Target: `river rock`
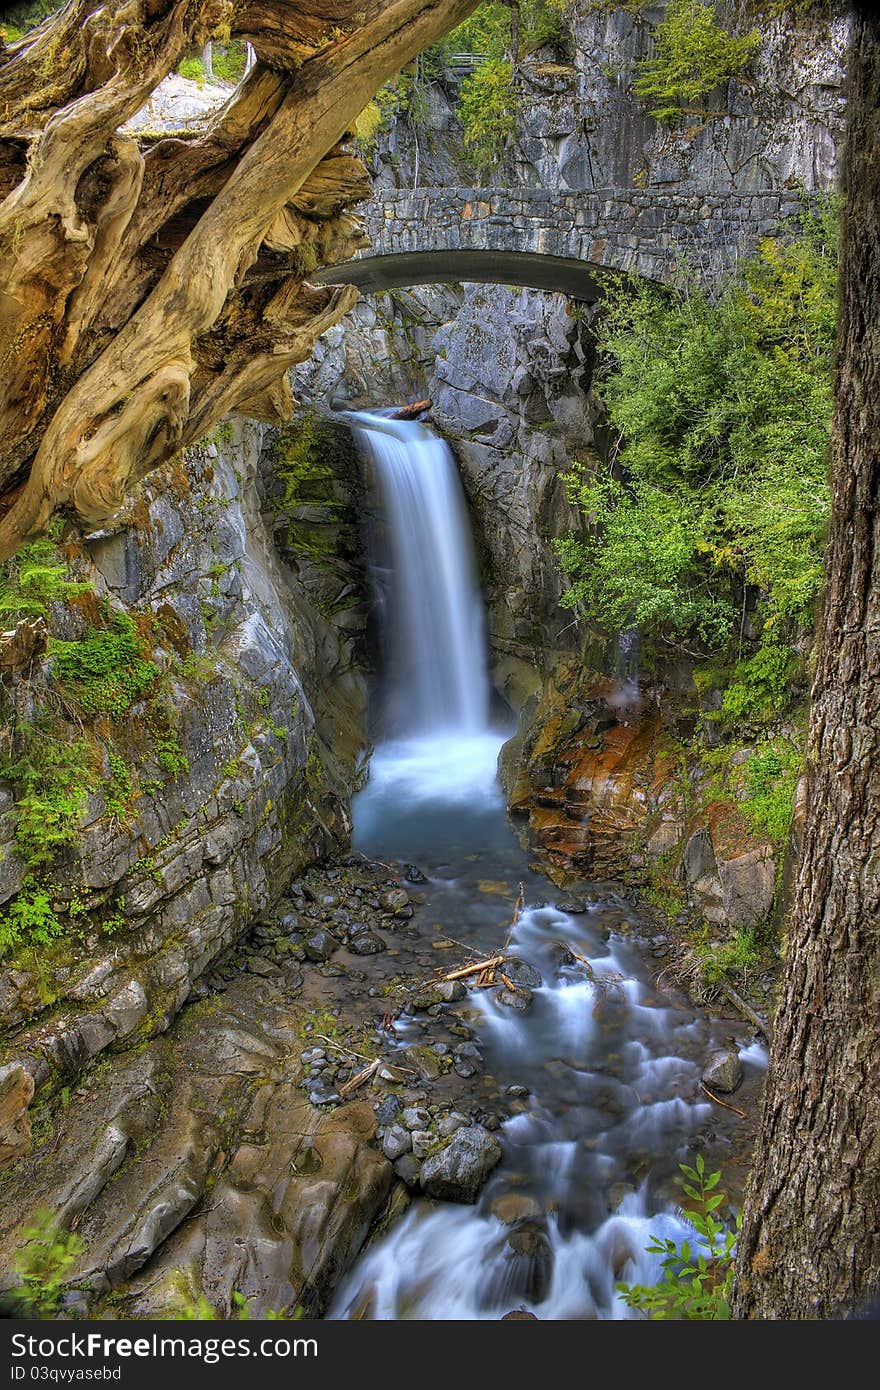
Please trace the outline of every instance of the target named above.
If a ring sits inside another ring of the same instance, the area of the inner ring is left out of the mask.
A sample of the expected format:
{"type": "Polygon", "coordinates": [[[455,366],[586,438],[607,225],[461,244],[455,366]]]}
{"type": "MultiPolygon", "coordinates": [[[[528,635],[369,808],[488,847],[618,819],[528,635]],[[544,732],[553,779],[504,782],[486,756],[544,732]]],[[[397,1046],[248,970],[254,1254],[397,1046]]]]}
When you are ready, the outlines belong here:
{"type": "Polygon", "coordinates": [[[422,1166],[411,1152],[403,1155],[394,1162],[393,1169],[395,1175],[403,1181],[409,1189],[419,1188],[422,1166]]]}
{"type": "Polygon", "coordinates": [[[380,906],[384,912],[396,913],[409,905],[409,896],[404,888],[394,888],[381,893],[379,899],[380,906]]]}
{"type": "Polygon", "coordinates": [[[428,1110],[413,1106],[404,1109],[401,1116],[402,1124],[410,1131],[419,1131],[427,1129],[431,1122],[431,1116],[428,1110]]]}
{"type": "Polygon", "coordinates": [[[330,934],[322,928],[316,928],[306,937],[304,945],[305,952],[308,959],[314,962],[326,962],[337,948],[338,944],[330,934]]]}
{"type": "Polygon", "coordinates": [[[428,1196],[444,1200],[472,1203],[493,1169],[501,1159],[502,1149],[498,1139],[480,1126],[468,1126],[458,1130],[446,1146],[426,1159],[422,1167],[421,1179],[422,1187],[428,1196]]]}
{"type": "Polygon", "coordinates": [[[0,1067],[0,1166],[10,1163],[28,1151],[31,1138],[30,1118],[28,1108],[34,1092],[34,1080],[20,1064],[14,1063],[0,1067]]]}
{"type": "Polygon", "coordinates": [[[514,1295],[519,1295],[534,1303],[540,1303],[548,1294],[552,1278],[553,1252],[547,1232],[536,1222],[528,1222],[512,1229],[506,1238],[504,1284],[507,1291],[514,1295]]]}
{"type": "Polygon", "coordinates": [[[506,1225],[513,1225],[521,1221],[540,1217],[542,1212],[540,1204],[535,1197],[528,1193],[513,1190],[504,1193],[492,1202],[491,1213],[506,1225]]]}
{"type": "Polygon", "coordinates": [[[737,1051],[732,1049],[712,1053],[702,1075],[702,1081],[711,1090],[723,1093],[733,1093],[743,1081],[743,1068],[737,1051]]]}
{"type": "Polygon", "coordinates": [[[436,994],[441,1002],[456,1002],[465,997],[467,990],[460,980],[442,981],[436,986],[436,994]]]}
{"type": "Polygon", "coordinates": [[[381,953],[387,949],[386,943],[377,933],[366,931],[353,936],[348,949],[354,954],[364,956],[381,953]]]}
{"type": "Polygon", "coordinates": [[[393,1162],[413,1150],[413,1139],[409,1130],[400,1124],[391,1124],[386,1131],[382,1144],[383,1152],[388,1159],[393,1162]]]}
{"type": "Polygon", "coordinates": [[[506,1312],[500,1320],[538,1320],[537,1315],[523,1308],[520,1308],[506,1312]]]}
{"type": "Polygon", "coordinates": [[[409,883],[420,884],[427,883],[428,879],[421,869],[417,865],[411,864],[406,864],[404,871],[404,877],[409,883]]]}
{"type": "Polygon", "coordinates": [[[402,1103],[399,1097],[393,1094],[387,1094],[381,1101],[376,1109],[377,1123],[384,1125],[392,1124],[402,1110],[402,1103]]]}
{"type": "Polygon", "coordinates": [[[435,1142],[435,1135],[429,1130],[422,1131],[413,1131],[411,1135],[412,1151],[415,1157],[419,1159],[424,1159],[427,1155],[435,1142]]]}
{"type": "Polygon", "coordinates": [[[525,1012],[533,1005],[533,994],[531,989],[524,987],[517,987],[512,990],[505,985],[500,987],[493,992],[493,998],[497,1004],[515,1011],[525,1012]]]}
{"type": "Polygon", "coordinates": [[[514,957],[506,959],[502,968],[503,973],[513,984],[533,989],[541,987],[543,981],[540,973],[530,962],[514,957]]]}

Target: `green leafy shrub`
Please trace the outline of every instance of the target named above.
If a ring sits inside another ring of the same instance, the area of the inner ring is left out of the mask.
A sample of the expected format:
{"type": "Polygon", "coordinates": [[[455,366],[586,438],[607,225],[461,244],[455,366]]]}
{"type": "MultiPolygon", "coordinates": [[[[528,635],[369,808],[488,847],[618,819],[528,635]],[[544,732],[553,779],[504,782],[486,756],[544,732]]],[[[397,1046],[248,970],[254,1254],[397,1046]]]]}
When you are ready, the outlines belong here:
{"type": "Polygon", "coordinates": [[[200,57],[194,56],[188,56],[179,63],[177,71],[180,76],[186,79],[198,82],[201,86],[204,82],[206,77],[205,67],[200,57]]]}
{"type": "Polygon", "coordinates": [[[245,45],[238,41],[232,40],[228,46],[214,45],[212,49],[212,67],[214,76],[221,80],[231,82],[239,82],[244,73],[247,57],[245,45]]]}
{"type": "Polygon", "coordinates": [[[746,820],[755,831],[766,834],[780,848],[784,846],[790,833],[796,789],[801,767],[801,756],[798,750],[778,740],[758,751],[746,764],[745,787],[741,808],[746,820]]]}
{"type": "Polygon", "coordinates": [[[756,596],[764,652],[736,678],[746,689],[731,695],[728,705],[765,706],[778,697],[786,626],[812,624],[812,608],[821,584],[823,547],[830,500],[827,477],[836,304],[836,207],[831,200],[803,216],[793,242],[764,241],[755,260],[712,299],[695,289],[683,297],[648,285],[611,292],[597,330],[605,367],[598,385],[618,446],[610,462],[600,460],[569,475],[570,495],[581,506],[586,530],[557,542],[558,553],[571,582],[564,599],[610,630],[639,625],[646,638],[683,643],[697,638],[716,652],[740,629],[744,585],[756,596]]]}
{"type": "Polygon", "coordinates": [[[721,1172],[706,1175],[704,1159],[698,1154],[694,1168],[681,1163],[683,1191],[690,1201],[683,1214],[694,1230],[695,1241],[685,1240],[680,1245],[670,1239],[653,1236],[647,1252],[663,1255],[661,1266],[664,1272],[661,1282],[653,1286],[618,1283],[617,1288],[627,1305],[642,1311],[654,1320],[729,1320],[733,1267],[741,1218],[737,1217],[735,1229],[729,1229],[715,1214],[728,1197],[719,1187],[721,1172]]]}
{"type": "Polygon", "coordinates": [[[463,127],[465,150],[470,161],[479,170],[485,170],[497,163],[506,145],[516,130],[517,106],[512,64],[504,59],[494,59],[485,62],[470,75],[462,85],[461,94],[457,110],[463,127]]]}
{"type": "Polygon", "coordinates": [[[650,114],[659,120],[673,121],[693,110],[693,104],[732,78],[743,74],[760,48],[762,39],[756,29],[737,37],[718,22],[713,5],[696,0],[672,0],[654,31],[654,55],[640,62],[634,88],[636,95],[648,103],[650,114]]]}
{"type": "Polygon", "coordinates": [[[54,678],[85,714],[92,716],[105,713],[115,720],[123,716],[135,701],[141,698],[158,677],[158,671],[154,663],[146,657],[135,623],[128,613],[116,610],[110,617],[108,626],[103,628],[91,626],[86,637],[77,641],[50,639],[49,650],[54,678]]]}
{"type": "Polygon", "coordinates": [[[722,711],[737,721],[766,721],[781,713],[790,700],[790,684],[796,664],[796,658],[790,649],[773,643],[759,646],[755,654],[734,666],[733,677],[723,694],[722,711]]]}
{"type": "Polygon", "coordinates": [[[59,851],[76,839],[89,794],[97,782],[94,747],[84,738],[71,741],[56,732],[45,714],[34,726],[22,726],[19,730],[19,744],[23,750],[0,760],[0,776],[14,783],[17,799],[16,845],[26,862],[33,867],[49,862],[59,851]]]}
{"type": "Polygon", "coordinates": [[[32,877],[28,877],[23,883],[19,892],[6,907],[0,916],[0,956],[21,946],[46,946],[64,933],[64,926],[53,910],[49,890],[36,882],[32,877]]]}
{"type": "Polygon", "coordinates": [[[58,1312],[65,1283],[74,1265],[86,1248],[83,1240],[73,1232],[64,1230],[53,1212],[44,1211],[37,1214],[32,1224],[24,1232],[24,1240],[13,1259],[13,1267],[21,1282],[11,1291],[10,1301],[17,1316],[37,1318],[54,1318],[58,1312]]]}

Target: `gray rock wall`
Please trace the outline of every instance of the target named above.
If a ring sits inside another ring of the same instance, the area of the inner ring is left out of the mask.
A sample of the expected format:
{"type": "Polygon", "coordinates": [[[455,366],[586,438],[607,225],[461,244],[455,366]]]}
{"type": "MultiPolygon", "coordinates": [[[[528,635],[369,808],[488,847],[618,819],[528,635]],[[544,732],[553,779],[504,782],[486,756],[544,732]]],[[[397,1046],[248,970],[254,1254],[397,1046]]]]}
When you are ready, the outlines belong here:
{"type": "MultiPolygon", "coordinates": [[[[119,531],[87,542],[71,564],[77,576],[155,635],[152,653],[178,767],[170,772],[157,761],[156,701],[135,703],[122,721],[94,721],[95,748],[112,748],[126,763],[133,787],[124,813],[108,811],[106,789],[92,795],[78,846],[48,868],[56,910],[71,934],[47,950],[14,952],[0,960],[0,1029],[9,1030],[0,1062],[20,1061],[40,1085],[74,1075],[103,1049],[162,1031],[208,965],[253,923],[291,874],[348,839],[348,799],[361,755],[365,685],[349,645],[278,556],[256,487],[264,430],[254,424],[240,424],[230,439],[206,444],[157,475],[119,531]]],[[[9,904],[26,874],[13,840],[17,812],[7,783],[0,844],[0,904],[9,904]]]]}

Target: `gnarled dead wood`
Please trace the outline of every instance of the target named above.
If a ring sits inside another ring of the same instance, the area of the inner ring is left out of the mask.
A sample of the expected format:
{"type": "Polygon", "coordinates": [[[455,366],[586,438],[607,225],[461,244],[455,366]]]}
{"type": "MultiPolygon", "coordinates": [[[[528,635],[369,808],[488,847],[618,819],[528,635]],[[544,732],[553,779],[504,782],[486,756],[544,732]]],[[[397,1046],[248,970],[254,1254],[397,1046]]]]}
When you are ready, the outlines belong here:
{"type": "Polygon", "coordinates": [[[0,214],[0,560],[61,512],[88,529],[102,525],[118,511],[133,483],[234,410],[276,420],[292,406],[284,374],[352,304],[354,292],[307,283],[316,266],[351,255],[365,242],[348,208],[370,192],[365,170],[343,143],[359,112],[386,78],[475,8],[475,0],[298,0],[102,0],[71,0],[64,10],[0,54],[0,189],[8,189],[0,214]],[[188,50],[230,32],[252,43],[259,62],[204,132],[148,141],[124,126],[188,50]]]}

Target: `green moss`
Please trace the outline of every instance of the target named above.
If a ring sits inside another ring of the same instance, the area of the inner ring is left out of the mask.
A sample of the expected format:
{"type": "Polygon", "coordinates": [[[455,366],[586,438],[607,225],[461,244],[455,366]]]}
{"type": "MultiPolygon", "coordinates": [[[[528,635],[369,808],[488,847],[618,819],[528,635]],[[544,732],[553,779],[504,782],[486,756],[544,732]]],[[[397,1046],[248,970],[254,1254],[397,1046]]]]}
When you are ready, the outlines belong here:
{"type": "Polygon", "coordinates": [[[89,626],[86,636],[78,642],[52,638],[48,645],[53,675],[67,697],[89,716],[107,713],[114,720],[120,719],[149,689],[158,678],[158,669],[145,653],[144,644],[130,615],[120,610],[108,614],[107,625],[103,627],[89,626]]]}
{"type": "Polygon", "coordinates": [[[76,839],[89,794],[98,782],[95,747],[85,738],[71,739],[62,735],[59,725],[43,712],[33,725],[19,724],[16,730],[17,753],[0,760],[0,776],[13,783],[17,799],[16,847],[29,866],[35,867],[48,862],[62,849],[76,839]]]}

